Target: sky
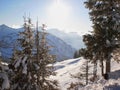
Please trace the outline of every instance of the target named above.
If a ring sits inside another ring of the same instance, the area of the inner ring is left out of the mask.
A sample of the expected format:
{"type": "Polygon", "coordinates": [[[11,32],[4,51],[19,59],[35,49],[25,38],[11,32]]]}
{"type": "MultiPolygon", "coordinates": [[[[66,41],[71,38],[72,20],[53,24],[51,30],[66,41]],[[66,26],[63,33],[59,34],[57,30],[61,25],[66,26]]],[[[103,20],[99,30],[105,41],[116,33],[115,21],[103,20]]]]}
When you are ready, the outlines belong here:
{"type": "Polygon", "coordinates": [[[19,27],[23,25],[23,16],[30,17],[31,17],[32,20],[34,25],[38,18],[39,24],[39,25],[46,24],[47,28],[56,28],[63,31],[68,32],[75,32],[82,33],[82,34],[90,31],[91,29],[92,31],[91,25],[92,27],[92,23],[90,20],[89,16],[88,12],[89,13],[88,9],[85,8],[84,1],[87,1],[85,0],[0,0],[0,24],[5,24],[12,27],[19,27]]]}

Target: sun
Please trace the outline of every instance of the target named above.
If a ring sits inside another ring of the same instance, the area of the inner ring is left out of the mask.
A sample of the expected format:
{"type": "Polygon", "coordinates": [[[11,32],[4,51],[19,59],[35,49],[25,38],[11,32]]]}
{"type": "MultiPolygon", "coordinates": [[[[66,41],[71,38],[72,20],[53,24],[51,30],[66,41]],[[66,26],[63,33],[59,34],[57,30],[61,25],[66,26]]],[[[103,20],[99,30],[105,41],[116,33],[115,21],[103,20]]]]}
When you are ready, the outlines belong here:
{"type": "Polygon", "coordinates": [[[68,6],[63,3],[63,2],[59,0],[55,0],[53,4],[49,7],[49,13],[51,16],[55,18],[55,17],[57,18],[60,17],[58,18],[63,18],[67,16],[68,16],[69,12],[69,10],[68,6]]]}
{"type": "MultiPolygon", "coordinates": [[[[56,0],[49,6],[47,12],[48,10],[48,18],[51,24],[58,25],[56,26],[60,25],[59,26],[61,25],[62,27],[62,23],[67,21],[68,18],[70,13],[70,9],[68,5],[67,5],[61,0],[56,0]]],[[[64,25],[63,24],[63,26],[64,26],[64,25]]]]}

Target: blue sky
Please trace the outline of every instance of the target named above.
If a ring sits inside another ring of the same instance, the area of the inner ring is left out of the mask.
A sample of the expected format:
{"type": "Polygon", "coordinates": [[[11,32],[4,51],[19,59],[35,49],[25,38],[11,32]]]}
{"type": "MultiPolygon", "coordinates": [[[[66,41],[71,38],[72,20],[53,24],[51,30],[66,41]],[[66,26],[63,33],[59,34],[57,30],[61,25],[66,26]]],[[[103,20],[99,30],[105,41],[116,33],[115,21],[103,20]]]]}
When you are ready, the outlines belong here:
{"type": "Polygon", "coordinates": [[[36,21],[38,16],[39,24],[41,25],[43,23],[47,24],[48,28],[57,28],[64,31],[69,32],[79,32],[79,33],[83,32],[83,33],[87,32],[91,30],[91,23],[89,18],[88,11],[83,4],[85,0],[0,0],[0,24],[5,24],[11,26],[18,26],[23,24],[23,17],[24,15],[29,16],[29,14],[32,19],[34,24],[36,21]]]}

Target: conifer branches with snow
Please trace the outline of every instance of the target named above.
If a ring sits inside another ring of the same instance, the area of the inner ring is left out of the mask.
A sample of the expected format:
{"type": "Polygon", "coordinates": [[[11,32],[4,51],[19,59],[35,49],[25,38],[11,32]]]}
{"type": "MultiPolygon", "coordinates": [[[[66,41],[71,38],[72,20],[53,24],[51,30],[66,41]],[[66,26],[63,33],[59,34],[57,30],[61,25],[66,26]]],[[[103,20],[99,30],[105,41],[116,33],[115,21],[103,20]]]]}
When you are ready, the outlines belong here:
{"type": "Polygon", "coordinates": [[[25,17],[24,19],[24,31],[19,33],[20,38],[18,39],[19,47],[17,50],[15,50],[14,54],[12,59],[14,59],[10,65],[9,63],[9,68],[12,70],[11,75],[10,81],[11,85],[11,90],[57,90],[58,88],[57,83],[58,82],[54,80],[54,81],[48,79],[49,76],[54,74],[53,68],[55,68],[51,65],[55,62],[55,59],[52,54],[51,56],[49,53],[49,46],[47,44],[46,39],[46,35],[45,30],[43,25],[42,30],[44,31],[40,32],[38,30],[38,24],[36,30],[37,31],[33,31],[32,27],[33,25],[30,18],[29,17],[27,21],[25,17]]]}
{"type": "MultiPolygon", "coordinates": [[[[96,58],[96,60],[100,60],[101,61],[101,65],[103,66],[102,64],[104,59],[106,62],[106,72],[104,73],[108,74],[111,70],[111,64],[112,52],[117,48],[119,48],[119,44],[118,44],[120,32],[120,2],[119,0],[88,0],[85,2],[86,8],[87,8],[91,11],[89,12],[91,20],[93,23],[93,31],[90,35],[94,37],[94,39],[89,39],[84,41],[85,43],[90,41],[92,40],[95,42],[90,44],[86,45],[87,47],[92,46],[94,46],[90,48],[92,51],[93,54],[94,52],[93,52],[95,49],[95,54],[94,55],[96,58]]],[[[87,36],[89,36],[88,34],[87,36]]]]}
{"type": "Polygon", "coordinates": [[[1,63],[2,59],[1,54],[0,56],[0,90],[9,90],[10,88],[10,83],[9,78],[6,67],[1,63]]]}

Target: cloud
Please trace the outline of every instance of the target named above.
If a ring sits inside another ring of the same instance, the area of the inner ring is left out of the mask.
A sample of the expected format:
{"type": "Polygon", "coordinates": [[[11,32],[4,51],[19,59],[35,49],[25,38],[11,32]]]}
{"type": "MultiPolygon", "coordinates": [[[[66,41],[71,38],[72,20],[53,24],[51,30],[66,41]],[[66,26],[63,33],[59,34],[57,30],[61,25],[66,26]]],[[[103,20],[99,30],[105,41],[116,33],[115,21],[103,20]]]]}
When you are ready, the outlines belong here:
{"type": "Polygon", "coordinates": [[[20,25],[15,25],[15,24],[10,27],[17,29],[21,27],[20,25]]]}

